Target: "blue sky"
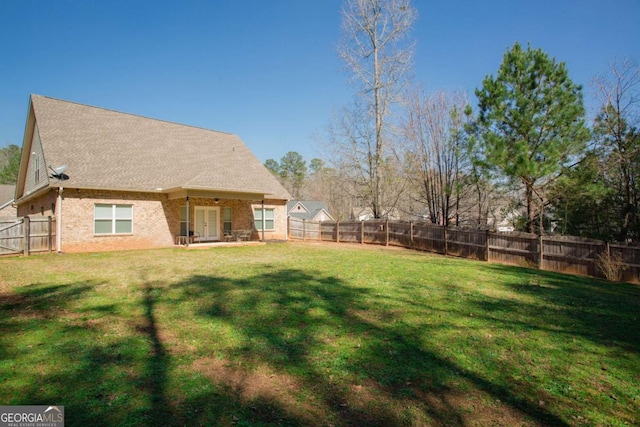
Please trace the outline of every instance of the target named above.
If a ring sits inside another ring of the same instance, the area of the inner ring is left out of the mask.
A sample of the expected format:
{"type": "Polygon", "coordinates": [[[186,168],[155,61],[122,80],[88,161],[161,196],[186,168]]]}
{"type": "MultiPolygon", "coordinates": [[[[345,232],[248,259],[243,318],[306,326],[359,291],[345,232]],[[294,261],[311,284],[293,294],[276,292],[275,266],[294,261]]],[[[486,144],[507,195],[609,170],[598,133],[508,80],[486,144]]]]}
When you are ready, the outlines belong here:
{"type": "MultiPolygon", "coordinates": [[[[334,113],[350,102],[353,92],[335,48],[340,36],[340,0],[212,0],[208,1],[78,0],[0,0],[0,146],[22,143],[29,94],[34,93],[134,114],[238,134],[261,161],[271,158],[279,160],[287,151],[297,151],[307,159],[323,156],[321,138],[334,113]]],[[[412,34],[416,41],[415,80],[430,90],[465,90],[474,102],[473,91],[487,74],[495,74],[506,50],[516,41],[538,47],[567,64],[572,80],[583,85],[587,107],[592,108],[589,82],[616,58],[630,57],[640,61],[640,1],[636,0],[469,0],[433,1],[415,0],[419,15],[412,34]]]]}

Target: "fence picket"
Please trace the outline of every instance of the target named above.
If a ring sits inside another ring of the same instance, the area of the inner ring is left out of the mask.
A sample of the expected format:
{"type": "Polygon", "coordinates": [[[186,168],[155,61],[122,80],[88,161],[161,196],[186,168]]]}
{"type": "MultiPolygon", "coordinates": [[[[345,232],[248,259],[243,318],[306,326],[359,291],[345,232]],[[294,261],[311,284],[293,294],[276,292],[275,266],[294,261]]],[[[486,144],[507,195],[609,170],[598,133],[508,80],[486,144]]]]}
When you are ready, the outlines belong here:
{"type": "Polygon", "coordinates": [[[54,247],[55,231],[55,219],[51,217],[25,217],[23,218],[0,218],[0,255],[24,254],[27,255],[31,253],[52,251],[54,247]]]}
{"type": "Polygon", "coordinates": [[[623,280],[640,283],[640,247],[608,244],[604,242],[567,236],[540,236],[521,232],[502,233],[479,230],[448,228],[424,222],[385,221],[377,220],[364,221],[318,222],[314,231],[309,230],[311,222],[306,220],[304,227],[300,227],[302,220],[290,218],[289,235],[291,239],[308,239],[311,235],[302,235],[310,232],[316,240],[350,243],[364,243],[399,246],[414,249],[492,262],[540,268],[544,270],[602,277],[597,265],[599,256],[608,250],[620,256],[623,264],[623,280]]]}

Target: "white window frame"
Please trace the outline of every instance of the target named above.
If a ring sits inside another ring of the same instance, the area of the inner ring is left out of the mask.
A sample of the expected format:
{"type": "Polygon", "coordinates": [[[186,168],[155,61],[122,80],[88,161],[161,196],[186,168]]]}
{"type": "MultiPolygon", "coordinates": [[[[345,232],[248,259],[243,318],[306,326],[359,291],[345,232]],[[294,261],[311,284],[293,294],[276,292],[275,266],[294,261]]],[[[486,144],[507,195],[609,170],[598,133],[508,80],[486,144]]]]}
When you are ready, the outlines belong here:
{"type": "Polygon", "coordinates": [[[254,225],[257,231],[262,231],[262,225],[264,222],[265,227],[264,231],[275,231],[275,208],[254,208],[254,225]],[[273,223],[270,229],[269,227],[269,222],[273,223]],[[263,211],[265,216],[264,221],[262,217],[263,211]]]}
{"type": "Polygon", "coordinates": [[[223,234],[227,233],[231,233],[233,229],[233,208],[229,207],[225,207],[223,208],[222,209],[221,218],[223,234]],[[225,215],[225,213],[229,213],[229,218],[227,219],[225,215]]]}
{"type": "Polygon", "coordinates": [[[97,203],[94,206],[94,235],[129,235],[133,234],[133,204],[119,204],[97,203]],[[97,231],[96,227],[97,221],[111,221],[111,231],[106,233],[97,231]],[[117,225],[118,221],[130,221],[130,230],[125,232],[117,232],[117,225]],[[97,213],[98,207],[111,207],[111,212],[110,216],[99,217],[97,213]],[[129,217],[118,217],[118,208],[128,207],[130,209],[130,213],[129,217]]]}
{"type": "MultiPolygon", "coordinates": [[[[179,235],[182,236],[186,236],[187,234],[187,205],[182,205],[184,206],[180,206],[179,219],[180,224],[179,235]]],[[[192,217],[191,219],[191,223],[193,221],[192,217]]]]}

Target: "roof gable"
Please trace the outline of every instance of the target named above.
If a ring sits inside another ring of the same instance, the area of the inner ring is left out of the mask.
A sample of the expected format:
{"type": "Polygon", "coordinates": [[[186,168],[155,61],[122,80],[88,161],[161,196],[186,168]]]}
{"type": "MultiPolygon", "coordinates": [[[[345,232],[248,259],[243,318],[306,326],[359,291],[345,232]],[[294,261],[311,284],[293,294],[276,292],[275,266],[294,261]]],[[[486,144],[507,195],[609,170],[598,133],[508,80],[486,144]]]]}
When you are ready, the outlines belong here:
{"type": "Polygon", "coordinates": [[[311,220],[317,220],[320,218],[328,218],[333,221],[333,217],[329,213],[327,203],[320,201],[290,201],[287,205],[287,210],[289,215],[297,218],[311,220]]]}
{"type": "Polygon", "coordinates": [[[289,201],[287,204],[287,212],[290,213],[308,213],[310,212],[301,201],[293,200],[295,201],[289,201]]]}
{"type": "Polygon", "coordinates": [[[25,134],[25,147],[28,134],[34,133],[29,124],[37,128],[46,166],[68,165],[66,172],[68,179],[62,182],[51,181],[50,186],[56,186],[133,191],[147,191],[164,192],[177,189],[195,189],[226,192],[259,194],[276,199],[291,199],[289,194],[236,135],[158,120],[55,99],[32,94],[30,113],[25,134]]]}

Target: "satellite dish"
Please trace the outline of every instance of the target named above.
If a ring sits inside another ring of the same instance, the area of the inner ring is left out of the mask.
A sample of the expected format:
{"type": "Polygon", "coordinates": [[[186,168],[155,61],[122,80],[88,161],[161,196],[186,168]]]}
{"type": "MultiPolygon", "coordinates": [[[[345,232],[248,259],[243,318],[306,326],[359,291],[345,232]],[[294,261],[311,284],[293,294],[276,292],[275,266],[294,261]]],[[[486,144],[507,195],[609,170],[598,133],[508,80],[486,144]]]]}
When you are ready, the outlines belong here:
{"type": "Polygon", "coordinates": [[[49,169],[51,169],[53,173],[52,173],[51,177],[54,178],[61,180],[65,180],[69,178],[64,172],[67,170],[68,166],[67,164],[56,167],[49,166],[49,169]]]}
{"type": "Polygon", "coordinates": [[[67,170],[68,166],[66,164],[64,165],[59,166],[55,168],[53,168],[53,169],[56,175],[61,175],[67,170]]]}

